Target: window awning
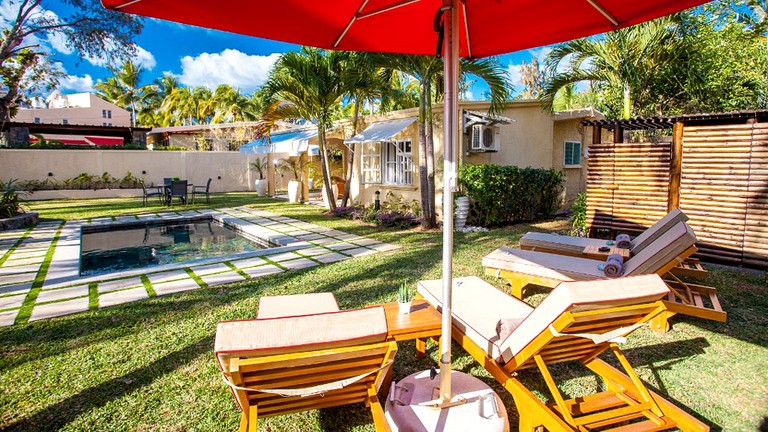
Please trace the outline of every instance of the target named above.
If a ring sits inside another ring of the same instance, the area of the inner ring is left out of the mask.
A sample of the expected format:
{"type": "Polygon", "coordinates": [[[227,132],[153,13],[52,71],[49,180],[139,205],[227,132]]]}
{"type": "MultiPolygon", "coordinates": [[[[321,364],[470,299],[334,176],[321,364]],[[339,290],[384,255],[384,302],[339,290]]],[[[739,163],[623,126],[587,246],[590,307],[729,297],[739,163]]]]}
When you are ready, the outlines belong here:
{"type": "Polygon", "coordinates": [[[416,121],[416,117],[402,119],[379,122],[373,124],[360,133],[351,138],[344,141],[346,143],[354,143],[377,142],[389,141],[394,136],[416,121]]]}
{"type": "Polygon", "coordinates": [[[293,155],[297,155],[309,149],[311,153],[314,149],[309,144],[309,140],[317,136],[317,128],[312,129],[292,130],[278,132],[271,134],[269,142],[266,138],[258,139],[250,142],[240,147],[240,153],[253,154],[286,153],[293,155]]]}

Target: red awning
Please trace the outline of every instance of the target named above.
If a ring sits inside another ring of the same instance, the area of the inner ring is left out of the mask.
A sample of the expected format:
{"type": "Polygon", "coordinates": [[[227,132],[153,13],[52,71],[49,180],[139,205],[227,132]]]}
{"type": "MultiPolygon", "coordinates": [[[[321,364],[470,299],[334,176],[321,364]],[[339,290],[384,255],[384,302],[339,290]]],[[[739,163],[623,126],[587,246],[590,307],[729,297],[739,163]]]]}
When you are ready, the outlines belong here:
{"type": "Polygon", "coordinates": [[[94,136],[85,136],[85,138],[88,142],[97,146],[116,146],[123,145],[124,141],[122,137],[116,137],[94,136]]]}
{"type": "MultiPolygon", "coordinates": [[[[215,3],[205,0],[101,0],[106,8],[236,33],[329,49],[435,55],[438,36],[434,29],[434,19],[443,4],[443,0],[335,0],[331,2],[299,0],[237,0],[215,3]]],[[[460,56],[465,57],[486,57],[559,42],[608,31],[635,24],[705,3],[700,0],[546,0],[465,0],[460,11],[460,56]]]]}

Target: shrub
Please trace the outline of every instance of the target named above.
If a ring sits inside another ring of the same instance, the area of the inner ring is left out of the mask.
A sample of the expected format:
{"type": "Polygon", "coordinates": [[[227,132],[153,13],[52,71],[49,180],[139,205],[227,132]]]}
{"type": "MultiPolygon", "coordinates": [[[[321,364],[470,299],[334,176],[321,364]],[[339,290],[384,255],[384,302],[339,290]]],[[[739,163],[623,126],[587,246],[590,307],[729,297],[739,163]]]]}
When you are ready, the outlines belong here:
{"type": "Polygon", "coordinates": [[[472,201],[477,218],[476,223],[486,226],[514,222],[539,220],[551,217],[561,205],[561,196],[563,189],[564,177],[562,172],[550,169],[520,168],[513,166],[485,165],[463,165],[459,171],[458,183],[472,201]]]}
{"type": "Polygon", "coordinates": [[[571,206],[569,219],[571,223],[570,235],[581,237],[585,237],[587,229],[586,223],[587,209],[587,194],[583,192],[578,194],[577,198],[571,206]]]}
{"type": "Polygon", "coordinates": [[[420,218],[410,213],[398,211],[382,211],[376,212],[372,206],[367,207],[355,206],[338,207],[330,212],[332,215],[343,218],[361,220],[365,222],[373,223],[379,226],[395,228],[409,228],[414,226],[420,224],[421,220],[420,218]]]}
{"type": "Polygon", "coordinates": [[[17,180],[11,179],[6,182],[0,181],[0,188],[3,192],[0,198],[0,218],[7,218],[15,216],[24,212],[24,211],[21,205],[21,198],[19,192],[17,192],[13,186],[16,181],[17,180]]]}
{"type": "Polygon", "coordinates": [[[57,180],[53,178],[47,178],[43,180],[30,180],[19,183],[19,189],[28,191],[47,190],[93,189],[115,189],[119,188],[123,189],[140,188],[142,179],[135,177],[129,170],[124,177],[117,179],[107,172],[105,172],[100,176],[87,173],[82,173],[75,177],[61,180],[57,180]]]}

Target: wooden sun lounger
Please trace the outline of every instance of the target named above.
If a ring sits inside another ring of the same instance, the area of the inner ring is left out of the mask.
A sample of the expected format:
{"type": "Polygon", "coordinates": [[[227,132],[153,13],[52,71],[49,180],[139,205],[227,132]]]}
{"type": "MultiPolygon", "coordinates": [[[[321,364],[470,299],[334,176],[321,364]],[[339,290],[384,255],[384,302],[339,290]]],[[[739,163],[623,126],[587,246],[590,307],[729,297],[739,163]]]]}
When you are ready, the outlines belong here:
{"type": "MultiPolygon", "coordinates": [[[[669,318],[678,313],[721,322],[725,321],[727,317],[721,306],[714,288],[693,284],[687,284],[669,272],[696,252],[696,237],[690,227],[683,222],[678,222],[635,255],[625,262],[625,275],[656,274],[670,279],[667,283],[672,292],[665,301],[667,308],[666,312],[656,317],[653,324],[654,330],[663,332],[669,329],[669,318]]],[[[486,274],[504,278],[510,283],[512,294],[522,299],[524,288],[529,285],[535,285],[552,288],[565,281],[606,279],[608,277],[597,267],[605,261],[531,251],[506,248],[499,248],[482,259],[486,274]]]]}
{"type": "Polygon", "coordinates": [[[397,350],[396,342],[387,340],[387,328],[384,309],[380,307],[297,316],[225,322],[218,324],[215,351],[225,381],[230,387],[241,412],[240,432],[256,432],[258,418],[362,402],[371,409],[376,431],[391,431],[376,393],[386,379],[397,350]]]}
{"type": "MultiPolygon", "coordinates": [[[[674,209],[650,227],[633,239],[629,249],[618,249],[613,245],[609,245],[607,240],[560,235],[548,233],[528,232],[522,237],[519,243],[521,249],[561,255],[565,255],[593,259],[605,259],[609,253],[620,253],[627,258],[640,252],[665,232],[680,222],[685,222],[689,219],[680,209],[674,209]],[[610,247],[610,251],[602,252],[598,251],[602,247],[610,247]]],[[[701,265],[698,259],[688,257],[670,270],[674,275],[702,279],[706,278],[708,273],[701,265]]]]}
{"type": "MultiPolygon", "coordinates": [[[[708,426],[646,387],[634,371],[618,345],[622,338],[665,311],[665,305],[658,300],[668,294],[669,290],[656,274],[611,280],[561,283],[536,309],[504,293],[476,277],[454,279],[452,319],[452,337],[513,396],[520,418],[520,431],[587,431],[596,429],[622,431],[652,431],[678,428],[684,431],[709,431],[708,426]],[[560,362],[579,362],[603,380],[606,390],[589,395],[565,400],[549,367],[560,362]],[[552,403],[546,403],[533,394],[516,376],[525,369],[538,369],[550,393],[552,403]],[[500,339],[493,323],[501,318],[518,319],[519,325],[504,339],[500,339]],[[596,356],[611,350],[623,370],[618,370],[596,356]]],[[[441,281],[420,281],[418,293],[437,308],[441,308],[441,281]]]]}

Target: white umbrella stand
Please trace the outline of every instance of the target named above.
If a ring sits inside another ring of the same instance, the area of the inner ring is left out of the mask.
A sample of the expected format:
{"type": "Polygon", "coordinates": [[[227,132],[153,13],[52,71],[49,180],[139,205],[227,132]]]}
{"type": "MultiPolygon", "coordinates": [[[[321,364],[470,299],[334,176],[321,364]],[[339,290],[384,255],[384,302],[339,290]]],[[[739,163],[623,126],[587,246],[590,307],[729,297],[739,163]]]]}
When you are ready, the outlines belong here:
{"type": "Polygon", "coordinates": [[[385,414],[393,430],[413,432],[432,431],[458,431],[478,430],[490,432],[507,432],[509,428],[506,410],[500,398],[484,383],[475,377],[451,370],[451,310],[453,239],[453,191],[456,184],[456,155],[458,147],[457,121],[458,117],[458,75],[459,61],[458,0],[445,0],[443,8],[444,38],[444,142],[443,227],[442,306],[442,324],[440,346],[439,381],[430,378],[430,370],[413,374],[392,385],[385,407],[385,414]]]}

